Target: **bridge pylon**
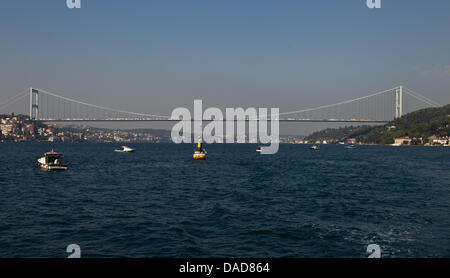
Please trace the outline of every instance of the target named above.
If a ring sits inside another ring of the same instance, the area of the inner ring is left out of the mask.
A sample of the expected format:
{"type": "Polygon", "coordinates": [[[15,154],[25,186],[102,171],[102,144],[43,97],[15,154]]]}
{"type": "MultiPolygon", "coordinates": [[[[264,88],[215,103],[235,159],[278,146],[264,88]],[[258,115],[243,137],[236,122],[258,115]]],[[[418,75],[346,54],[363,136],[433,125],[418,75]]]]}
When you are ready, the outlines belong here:
{"type": "Polygon", "coordinates": [[[400,86],[396,88],[395,93],[395,119],[402,117],[403,113],[402,111],[403,107],[403,86],[400,86]]]}
{"type": "Polygon", "coordinates": [[[30,89],[30,112],[29,116],[31,120],[39,120],[39,91],[35,89],[31,88],[30,89]]]}

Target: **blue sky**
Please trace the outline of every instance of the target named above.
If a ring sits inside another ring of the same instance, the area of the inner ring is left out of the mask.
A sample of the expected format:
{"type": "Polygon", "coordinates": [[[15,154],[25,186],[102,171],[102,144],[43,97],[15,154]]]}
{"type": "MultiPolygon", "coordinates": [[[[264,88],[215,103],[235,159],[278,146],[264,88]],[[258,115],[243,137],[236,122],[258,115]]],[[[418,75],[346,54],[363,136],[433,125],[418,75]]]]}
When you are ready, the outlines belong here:
{"type": "Polygon", "coordinates": [[[403,84],[441,103],[450,103],[450,0],[382,0],[382,9],[371,10],[367,8],[364,0],[306,0],[302,1],[230,0],[203,1],[195,0],[146,1],[130,0],[82,0],[82,8],[70,10],[65,6],[65,0],[2,0],[0,14],[0,93],[2,99],[31,86],[41,88],[98,104],[139,112],[170,114],[173,108],[180,106],[190,107],[196,98],[204,99],[205,106],[230,107],[243,106],[280,107],[282,112],[336,102],[403,84]]]}

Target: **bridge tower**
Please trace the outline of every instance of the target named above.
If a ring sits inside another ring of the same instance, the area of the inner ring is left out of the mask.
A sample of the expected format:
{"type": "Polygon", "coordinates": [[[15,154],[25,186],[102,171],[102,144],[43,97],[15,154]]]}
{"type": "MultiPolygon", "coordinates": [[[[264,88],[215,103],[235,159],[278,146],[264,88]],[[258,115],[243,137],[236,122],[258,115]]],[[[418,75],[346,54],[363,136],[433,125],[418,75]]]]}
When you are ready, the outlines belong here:
{"type": "Polygon", "coordinates": [[[39,120],[39,91],[35,89],[31,88],[30,89],[30,112],[29,116],[31,120],[39,120]]]}
{"type": "Polygon", "coordinates": [[[399,86],[395,91],[395,96],[396,100],[395,107],[395,119],[401,118],[403,114],[402,111],[403,100],[402,102],[403,94],[403,86],[399,86]]]}

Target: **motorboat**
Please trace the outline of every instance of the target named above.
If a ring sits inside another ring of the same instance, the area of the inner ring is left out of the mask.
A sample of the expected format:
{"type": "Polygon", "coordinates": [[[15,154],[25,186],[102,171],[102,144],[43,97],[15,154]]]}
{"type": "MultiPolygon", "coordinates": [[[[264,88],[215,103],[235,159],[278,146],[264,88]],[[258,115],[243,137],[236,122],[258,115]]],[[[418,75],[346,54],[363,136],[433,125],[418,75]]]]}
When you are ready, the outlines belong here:
{"type": "Polygon", "coordinates": [[[199,141],[196,146],[193,156],[193,159],[196,160],[205,160],[206,158],[206,151],[203,147],[203,143],[199,141]]]}
{"type": "Polygon", "coordinates": [[[309,149],[312,150],[316,151],[320,150],[320,147],[316,145],[312,145],[314,146],[310,146],[309,149]]]}
{"type": "Polygon", "coordinates": [[[354,145],[346,145],[345,148],[348,149],[354,149],[357,147],[354,145]]]}
{"type": "Polygon", "coordinates": [[[115,153],[116,152],[124,153],[135,152],[135,149],[125,146],[122,146],[121,149],[115,149],[115,153]]]}
{"type": "Polygon", "coordinates": [[[257,146],[256,152],[261,152],[262,150],[261,146],[257,146]]]}
{"type": "Polygon", "coordinates": [[[64,171],[68,169],[67,165],[61,163],[61,159],[63,155],[60,153],[58,153],[53,150],[49,152],[45,153],[43,157],[42,157],[37,160],[37,164],[44,170],[51,171],[64,171]]]}

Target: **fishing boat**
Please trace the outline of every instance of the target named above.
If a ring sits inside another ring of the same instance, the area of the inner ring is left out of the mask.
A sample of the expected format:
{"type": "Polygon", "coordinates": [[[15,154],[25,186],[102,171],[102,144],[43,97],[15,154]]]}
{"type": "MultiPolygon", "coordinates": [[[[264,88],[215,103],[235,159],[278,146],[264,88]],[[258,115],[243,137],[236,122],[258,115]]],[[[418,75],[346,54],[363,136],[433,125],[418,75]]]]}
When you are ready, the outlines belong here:
{"type": "Polygon", "coordinates": [[[316,151],[320,150],[320,147],[316,145],[312,145],[314,146],[310,146],[309,149],[312,150],[316,151]]]}
{"type": "Polygon", "coordinates": [[[115,149],[115,153],[116,152],[124,153],[135,152],[135,149],[133,149],[129,147],[125,146],[120,147],[123,149],[115,149]]]}
{"type": "Polygon", "coordinates": [[[200,140],[197,144],[193,155],[193,159],[196,160],[205,160],[206,158],[206,151],[203,147],[203,144],[200,140]]]}
{"type": "Polygon", "coordinates": [[[43,170],[52,171],[63,171],[68,169],[67,165],[61,163],[61,159],[63,155],[60,153],[58,153],[53,150],[49,152],[45,153],[43,157],[39,158],[37,161],[38,166],[40,166],[43,170]]]}

